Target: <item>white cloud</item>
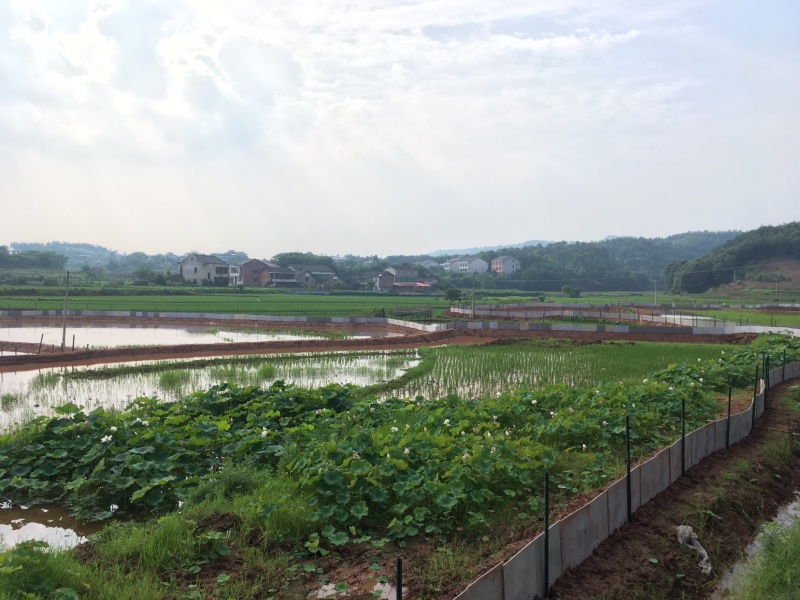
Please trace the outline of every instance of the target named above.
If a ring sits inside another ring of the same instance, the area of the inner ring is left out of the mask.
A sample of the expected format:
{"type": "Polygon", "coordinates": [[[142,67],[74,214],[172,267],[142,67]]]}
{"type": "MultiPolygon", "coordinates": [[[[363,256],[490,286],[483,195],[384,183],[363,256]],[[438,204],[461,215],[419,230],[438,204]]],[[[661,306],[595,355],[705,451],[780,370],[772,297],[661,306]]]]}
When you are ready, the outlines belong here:
{"type": "MultiPolygon", "coordinates": [[[[16,227],[0,226],[0,238],[31,239],[44,235],[54,195],[65,205],[89,206],[105,225],[98,227],[94,216],[75,230],[75,239],[108,244],[123,250],[170,249],[201,248],[197,235],[262,256],[288,248],[376,253],[542,238],[603,237],[626,228],[611,216],[574,222],[602,202],[630,210],[644,197],[694,205],[714,191],[731,195],[729,202],[745,202],[743,173],[770,178],[770,189],[790,219],[797,209],[786,205],[799,176],[749,165],[789,165],[798,157],[796,104],[798,89],[797,55],[716,23],[728,5],[717,1],[661,3],[654,0],[589,1],[443,0],[428,1],[306,0],[280,4],[242,1],[225,5],[209,0],[166,4],[143,0],[92,0],[81,3],[0,1],[0,196],[25,199],[14,211],[16,227]],[[191,228],[176,228],[174,221],[188,205],[208,209],[191,228]],[[246,227],[261,210],[267,223],[279,223],[266,242],[261,227],[246,227]],[[388,216],[406,235],[389,237],[374,221],[388,216]],[[730,144],[761,147],[758,155],[731,151],[730,144]],[[715,153],[726,160],[706,169],[695,166],[715,153]],[[145,236],[121,221],[117,213],[149,230],[145,236]],[[507,207],[514,219],[493,218],[495,206],[507,207]],[[35,227],[26,225],[25,213],[41,215],[35,227]],[[169,214],[154,220],[142,215],[169,214]]],[[[733,221],[714,225],[710,211],[706,222],[694,224],[671,218],[658,219],[658,226],[683,229],[742,227],[733,221]]],[[[758,11],[746,11],[745,18],[758,22],[758,11]]],[[[644,226],[631,216],[630,229],[644,226]]]]}

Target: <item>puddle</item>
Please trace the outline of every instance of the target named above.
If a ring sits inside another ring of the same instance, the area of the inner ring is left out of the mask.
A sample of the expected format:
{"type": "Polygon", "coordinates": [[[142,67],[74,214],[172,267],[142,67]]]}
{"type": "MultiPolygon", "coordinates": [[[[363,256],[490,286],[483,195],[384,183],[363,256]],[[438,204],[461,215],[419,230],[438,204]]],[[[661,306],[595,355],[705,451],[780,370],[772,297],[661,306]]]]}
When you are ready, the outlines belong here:
{"type": "Polygon", "coordinates": [[[72,548],[86,540],[86,536],[98,532],[104,524],[96,523],[88,524],[75,520],[62,507],[50,505],[40,505],[29,507],[12,506],[3,502],[0,506],[0,547],[12,547],[21,542],[29,540],[43,541],[48,543],[52,548],[67,549],[72,548]]]}
{"type": "Polygon", "coordinates": [[[795,490],[795,500],[781,509],[778,514],[769,524],[763,525],[756,537],[745,549],[745,559],[736,563],[728,572],[723,575],[720,582],[706,600],[722,600],[727,597],[727,593],[735,589],[737,582],[748,572],[750,559],[762,549],[765,534],[764,530],[774,531],[787,528],[796,525],[800,516],[800,490],[795,490]]]}

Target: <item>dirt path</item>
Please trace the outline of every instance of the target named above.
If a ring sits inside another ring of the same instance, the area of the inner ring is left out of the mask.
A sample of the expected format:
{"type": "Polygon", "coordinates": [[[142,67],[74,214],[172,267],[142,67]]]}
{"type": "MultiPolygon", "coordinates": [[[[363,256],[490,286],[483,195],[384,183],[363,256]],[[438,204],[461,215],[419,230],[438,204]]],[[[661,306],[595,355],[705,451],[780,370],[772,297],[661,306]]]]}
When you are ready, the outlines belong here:
{"type": "Polygon", "coordinates": [[[788,389],[797,382],[790,382],[771,389],[767,410],[749,437],[728,450],[715,453],[690,470],[671,487],[635,513],[632,522],[624,526],[597,548],[591,557],[577,568],[567,572],[553,587],[550,597],[560,599],[642,600],[647,599],[704,599],[712,591],[717,581],[740,556],[744,548],[753,538],[758,524],[773,517],[779,507],[794,498],[793,492],[800,486],[800,472],[796,450],[800,419],[777,397],[792,393],[797,403],[797,394],[788,389]],[[698,567],[699,555],[676,542],[675,526],[683,524],[691,526],[708,552],[714,569],[710,577],[704,576],[698,567]]]}

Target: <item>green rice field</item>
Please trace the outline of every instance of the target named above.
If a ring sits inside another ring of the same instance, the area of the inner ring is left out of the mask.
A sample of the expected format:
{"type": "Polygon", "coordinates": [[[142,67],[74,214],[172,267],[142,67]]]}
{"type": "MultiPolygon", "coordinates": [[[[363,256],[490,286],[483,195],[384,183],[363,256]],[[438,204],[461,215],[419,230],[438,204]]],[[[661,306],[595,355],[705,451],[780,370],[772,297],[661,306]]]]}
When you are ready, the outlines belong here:
{"type": "Polygon", "coordinates": [[[365,394],[373,393],[385,399],[392,397],[435,399],[456,394],[468,398],[493,396],[521,387],[536,390],[558,383],[573,387],[589,386],[604,381],[634,381],[644,379],[651,372],[670,364],[712,360],[734,347],[696,344],[645,343],[616,343],[577,345],[556,340],[531,340],[509,344],[423,348],[418,351],[347,352],[318,355],[266,355],[182,361],[163,361],[129,365],[109,365],[105,367],[48,369],[0,375],[0,394],[8,399],[0,409],[0,430],[10,428],[43,414],[49,414],[53,407],[69,402],[84,406],[90,411],[98,407],[120,409],[137,397],[148,396],[174,401],[198,389],[205,389],[221,381],[242,386],[267,386],[278,379],[300,387],[314,388],[333,383],[360,386],[365,394]]]}

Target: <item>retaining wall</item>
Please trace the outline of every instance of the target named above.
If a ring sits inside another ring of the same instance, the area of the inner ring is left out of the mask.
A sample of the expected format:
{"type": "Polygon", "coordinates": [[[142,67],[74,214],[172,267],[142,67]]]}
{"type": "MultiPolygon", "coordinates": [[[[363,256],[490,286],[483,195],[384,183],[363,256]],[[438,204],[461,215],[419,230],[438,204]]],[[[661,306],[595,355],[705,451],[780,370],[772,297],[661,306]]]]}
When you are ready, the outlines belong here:
{"type": "MultiPolygon", "coordinates": [[[[612,483],[599,495],[586,505],[553,524],[549,527],[549,584],[553,583],[569,568],[575,567],[591,555],[595,548],[627,521],[626,477],[612,483]]],[[[545,537],[542,533],[506,562],[497,565],[466,588],[455,600],[529,600],[544,595],[544,549],[545,537]]],[[[682,444],[680,439],[631,471],[631,509],[632,513],[666,489],[681,476],[681,456],[682,444]]],[[[728,419],[720,419],[685,435],[684,462],[687,470],[712,453],[725,448],[728,431],[728,419]]],[[[754,420],[763,415],[765,399],[764,379],[759,393],[746,411],[730,416],[730,445],[738,443],[750,434],[754,420]]],[[[787,380],[800,377],[800,361],[771,370],[766,377],[768,388],[787,380]]]]}

